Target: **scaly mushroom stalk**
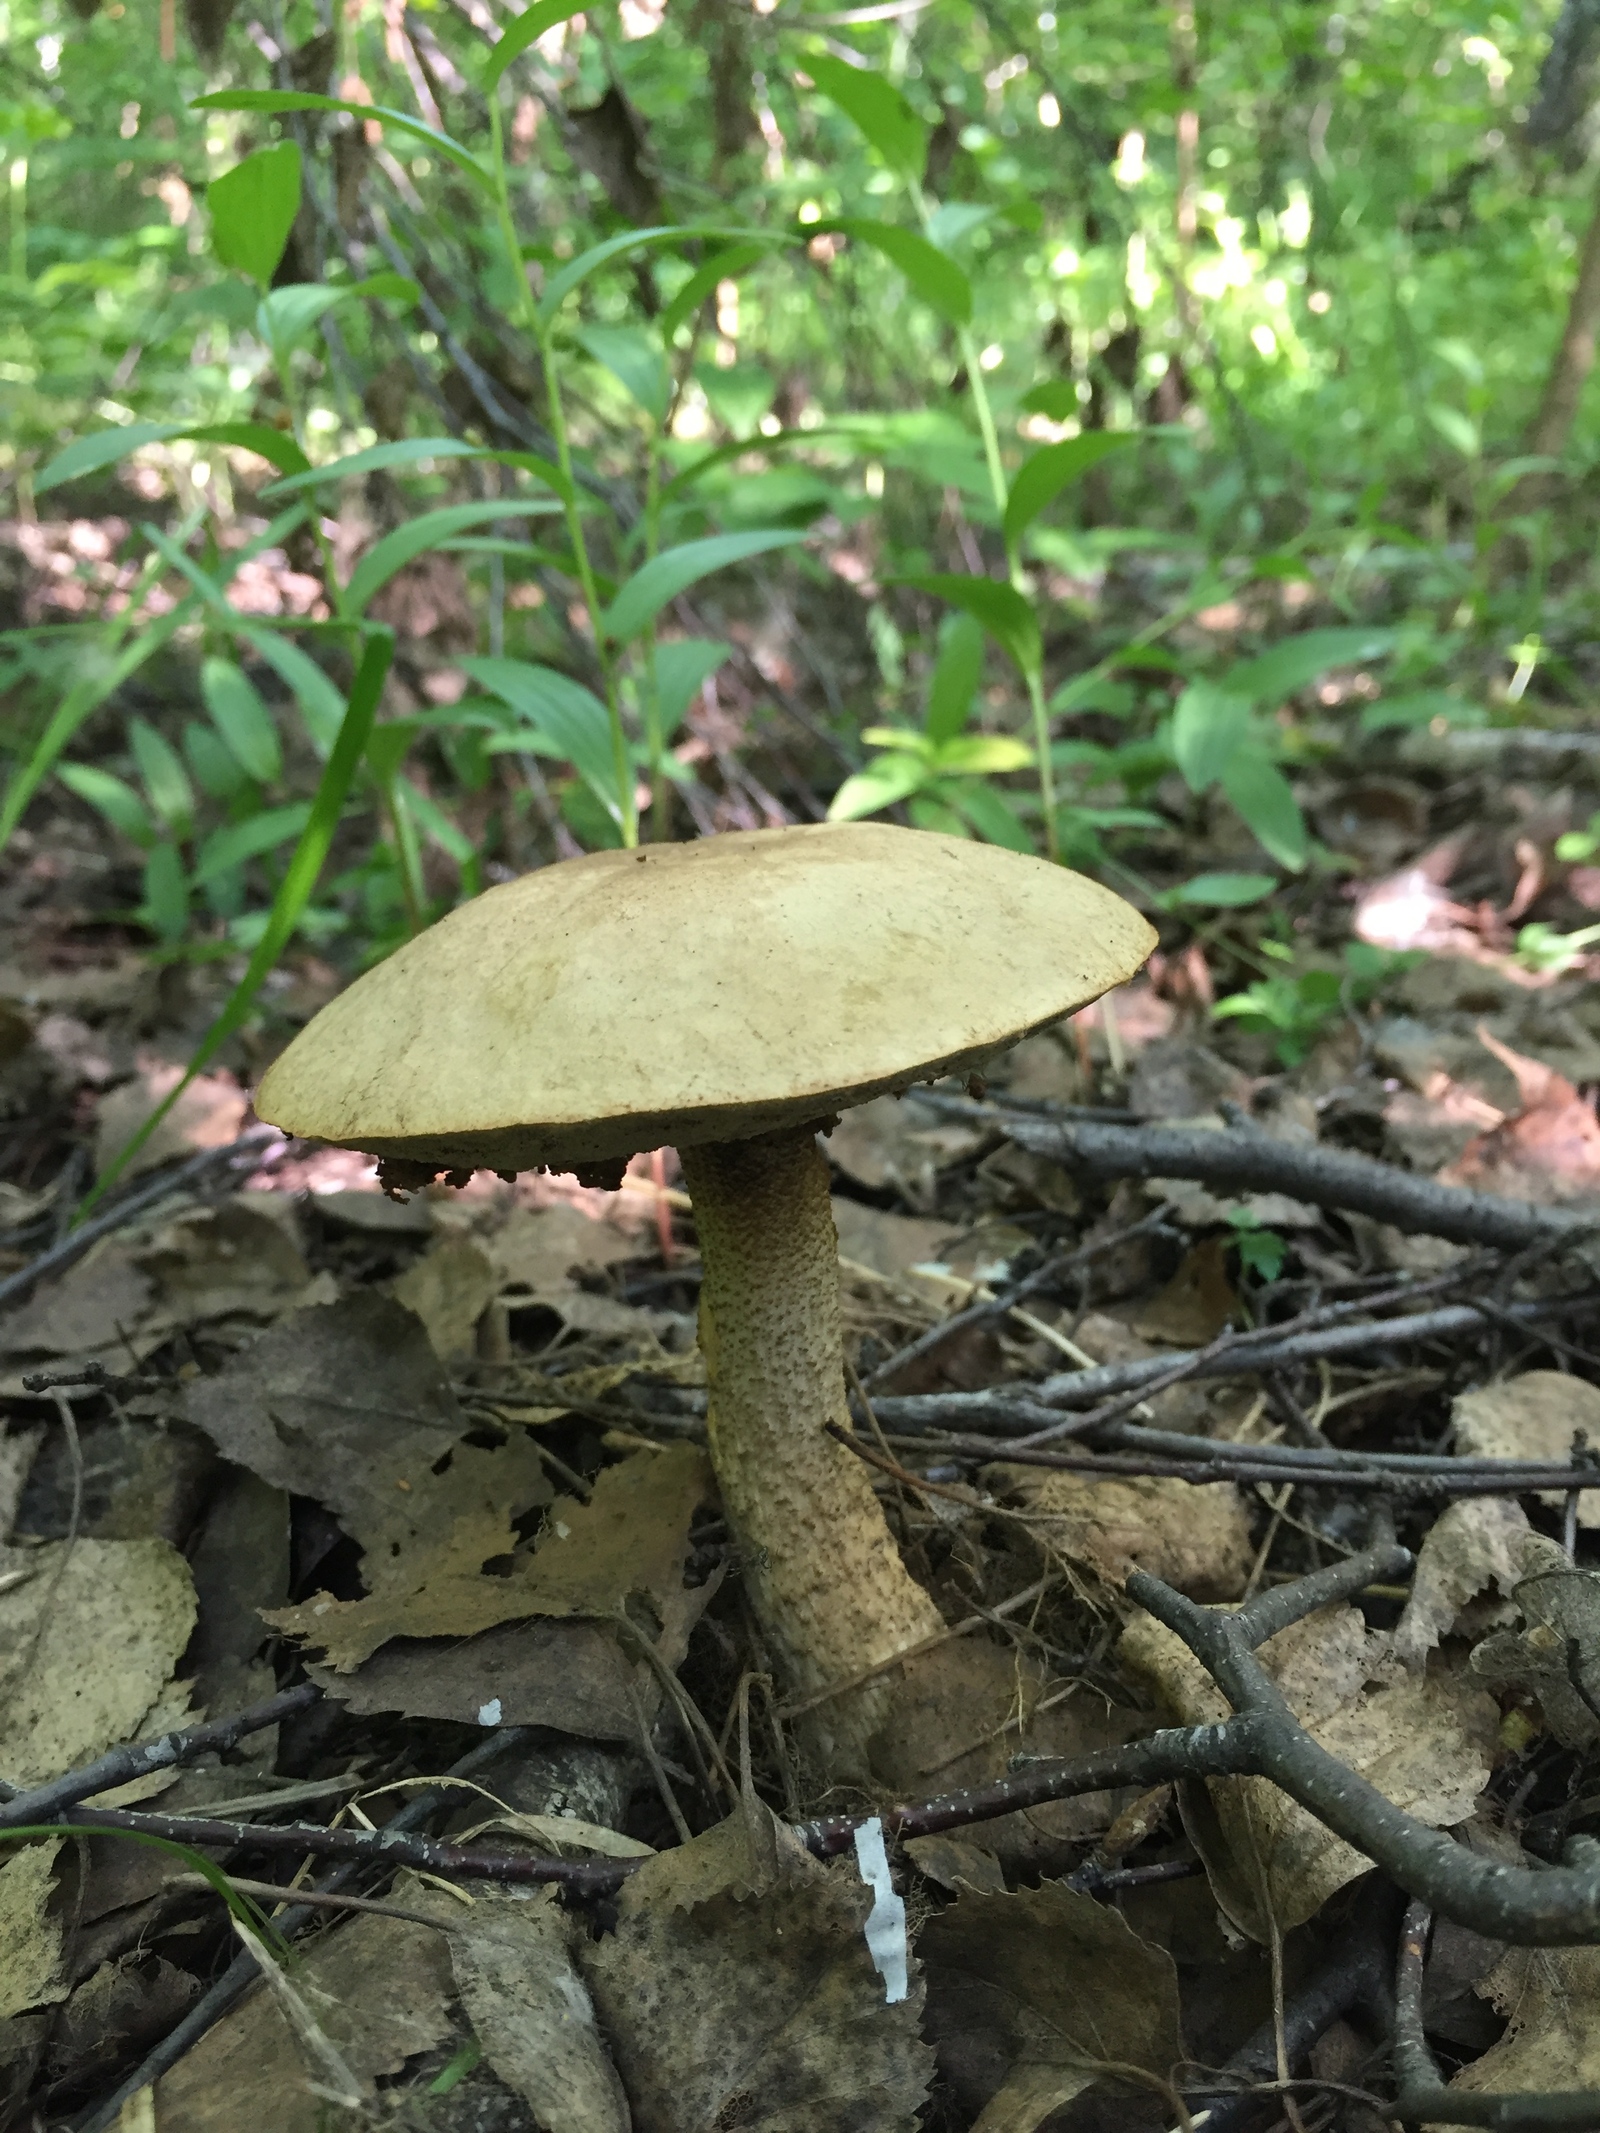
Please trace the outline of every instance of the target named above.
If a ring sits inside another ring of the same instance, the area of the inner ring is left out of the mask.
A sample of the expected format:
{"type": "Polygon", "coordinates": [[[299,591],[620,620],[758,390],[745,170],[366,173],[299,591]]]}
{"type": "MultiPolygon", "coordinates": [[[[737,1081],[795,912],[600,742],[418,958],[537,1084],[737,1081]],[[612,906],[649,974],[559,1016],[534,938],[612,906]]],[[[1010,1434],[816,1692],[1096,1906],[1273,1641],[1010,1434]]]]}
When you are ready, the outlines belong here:
{"type": "MultiPolygon", "coordinates": [[[[829,1168],[810,1125],[752,1139],[685,1148],[680,1155],[692,1199],[703,1264],[699,1333],[708,1374],[710,1443],[723,1503],[741,1552],[746,1589],[790,1691],[805,1697],[881,1664],[942,1627],[938,1609],[905,1568],[873,1492],[867,1467],[826,1433],[829,1422],[849,1426],[843,1380],[837,1237],[829,1197],[829,1168]]],[[[857,1693],[820,1704],[811,1731],[822,1760],[835,1769],[861,1763],[881,1697],[857,1693]]]]}

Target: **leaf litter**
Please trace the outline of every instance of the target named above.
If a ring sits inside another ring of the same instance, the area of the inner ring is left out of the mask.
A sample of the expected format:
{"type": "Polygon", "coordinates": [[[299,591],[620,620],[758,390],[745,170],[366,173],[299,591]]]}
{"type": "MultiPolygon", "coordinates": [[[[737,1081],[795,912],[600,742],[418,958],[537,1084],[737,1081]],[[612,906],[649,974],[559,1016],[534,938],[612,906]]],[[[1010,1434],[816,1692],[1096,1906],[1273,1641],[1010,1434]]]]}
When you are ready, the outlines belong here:
{"type": "MultiPolygon", "coordinates": [[[[871,1763],[878,1790],[840,1800],[810,1791],[750,1628],[701,1445],[692,1229],[662,1258],[645,1196],[486,1190],[385,1202],[344,1168],[334,1192],[174,1200],[0,1319],[12,1421],[0,1444],[0,1508],[15,1525],[0,1593],[7,1640],[41,1627],[31,1672],[0,1720],[13,1785],[269,1693],[298,1666],[327,1692],[322,1705],[164,1782],[165,1810],[379,1825],[463,1756],[505,1747],[432,1826],[464,1844],[631,1868],[601,1905],[480,1881],[455,1893],[374,1863],[353,1886],[436,1923],[334,1912],[158,2082],[159,2127],[320,2126],[336,2054],[368,2113],[410,2127],[624,2128],[1146,2128],[1194,2081],[1185,2050],[1219,2064],[1260,2021],[1276,1943],[1290,1992],[1368,1862],[1261,1779],[1185,1783],[1175,1798],[1107,1788],[889,1848],[905,1903],[909,1996],[891,2005],[865,1935],[875,1896],[850,1854],[823,1865],[787,1832],[804,1813],[923,1797],[1135,1740],[1162,1718],[1209,1720],[1225,1708],[1195,1664],[1125,1593],[1135,1567],[1216,1606],[1352,1546],[1361,1506],[1330,1492],[1045,1471],[995,1455],[942,1495],[887,1486],[899,1542],[957,1634],[903,1665],[871,1763]],[[84,1518],[69,1530],[58,1424],[22,1376],[100,1362],[126,1389],[73,1392],[87,1467],[84,1518]],[[1203,1882],[1094,1893],[1130,1859],[1134,1876],[1204,1872],[1203,1882]],[[1206,1905],[1244,1939],[1226,1956],[1206,1905]]],[[[1128,1186],[1098,1200],[1065,1171],[907,1098],[852,1112],[831,1140],[847,1333],[859,1375],[1059,1248],[1106,1240],[1093,1274],[951,1339],[914,1382],[943,1391],[1176,1353],[1258,1306],[1235,1236],[1273,1223],[1321,1279],[1369,1247],[1302,1202],[1128,1186]],[[1165,1198],[1168,1242],[1117,1241],[1165,1198]]],[[[1472,1498],[1410,1516],[1419,1562],[1408,1592],[1312,1616],[1264,1653],[1313,1735],[1425,1822],[1514,1848],[1495,1763],[1540,1770],[1600,1737],[1595,1580],[1560,1547],[1563,1498],[1472,1498]]],[[[50,2079],[77,2110],[114,2084],[229,1961],[234,1943],[212,1899],[174,1891],[173,1863],[100,1839],[18,1847],[0,1868],[0,2080],[50,2079]]],[[[1420,1421],[1462,1455],[1566,1459],[1600,1395],[1567,1370],[1466,1366],[1417,1392],[1400,1359],[1370,1356],[1289,1387],[1336,1443],[1413,1446],[1420,1421]]],[[[1481,2020],[1510,2026],[1462,2079],[1483,2086],[1563,2086],[1592,2080],[1582,1951],[1489,1951],[1481,2020]]],[[[1154,1117],[1252,1101],[1261,1076],[1158,1017],[1154,1042],[1131,1041],[1135,1108],[1154,1117]]],[[[1194,1382],[1153,1397],[1159,1428],[1295,1443],[1294,1413],[1194,1382]]],[[[995,1080],[1031,1100],[1090,1101],[1110,1088],[1096,1024],[1089,1059],[1054,1039],[995,1080]]],[[[1290,1087],[1274,1101],[1311,1136],[1320,1115],[1290,1087]]]]}

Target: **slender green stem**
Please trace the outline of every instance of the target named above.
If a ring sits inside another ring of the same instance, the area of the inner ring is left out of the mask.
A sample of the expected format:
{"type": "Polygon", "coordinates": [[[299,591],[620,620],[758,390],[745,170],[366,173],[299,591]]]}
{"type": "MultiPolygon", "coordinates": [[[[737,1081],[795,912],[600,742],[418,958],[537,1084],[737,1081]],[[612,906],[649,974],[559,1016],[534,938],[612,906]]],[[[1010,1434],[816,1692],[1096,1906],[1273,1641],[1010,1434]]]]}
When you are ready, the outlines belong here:
{"type": "Polygon", "coordinates": [[[564,485],[564,503],[568,533],[593,637],[609,722],[623,845],[631,848],[639,843],[633,767],[621,713],[616,673],[604,633],[601,604],[585,536],[560,386],[553,334],[540,317],[529,283],[511,209],[498,90],[489,99],[492,162],[498,224],[510,267],[517,316],[538,347],[546,388],[547,416],[564,485]]]}

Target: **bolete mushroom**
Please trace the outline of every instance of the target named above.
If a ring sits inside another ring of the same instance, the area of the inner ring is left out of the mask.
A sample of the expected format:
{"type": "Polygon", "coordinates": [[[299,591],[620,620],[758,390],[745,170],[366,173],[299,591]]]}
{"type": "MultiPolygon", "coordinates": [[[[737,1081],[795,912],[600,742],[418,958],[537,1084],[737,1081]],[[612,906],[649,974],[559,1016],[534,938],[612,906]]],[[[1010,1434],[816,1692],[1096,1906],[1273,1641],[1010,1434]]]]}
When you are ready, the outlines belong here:
{"type": "MultiPolygon", "coordinates": [[[[805,1698],[885,1664],[941,1627],[935,1604],[904,1567],[861,1462],[825,1429],[846,1422],[837,1255],[827,1162],[816,1138],[843,1108],[981,1063],[1132,975],[1155,942],[1150,925],[1118,896],[1059,866],[955,837],[862,822],[727,834],[699,842],[597,853],[534,871],[459,908],[324,1006],[264,1077],[257,1112],[288,1132],[375,1154],[413,1181],[442,1172],[607,1166],[663,1143],[679,1149],[703,1254],[700,1335],[708,1375],[711,1454],[749,1592],[788,1694],[805,1698]]],[[[819,1704],[812,1746],[836,1770],[859,1764],[878,1713],[874,1694],[845,1694],[819,1704]]]]}

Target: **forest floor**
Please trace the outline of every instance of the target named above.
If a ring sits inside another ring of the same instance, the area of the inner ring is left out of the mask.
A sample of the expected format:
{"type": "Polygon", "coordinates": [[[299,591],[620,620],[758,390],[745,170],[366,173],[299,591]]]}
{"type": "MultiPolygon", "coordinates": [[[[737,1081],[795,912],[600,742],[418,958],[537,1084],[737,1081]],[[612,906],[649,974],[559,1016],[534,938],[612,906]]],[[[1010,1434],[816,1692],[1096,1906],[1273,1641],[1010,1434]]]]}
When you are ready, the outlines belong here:
{"type": "MultiPolygon", "coordinates": [[[[1600,806],[1595,736],[1491,730],[1331,757],[1315,774],[1314,822],[1353,870],[1315,892],[1299,962],[1273,964],[1250,917],[1177,927],[1139,979],[999,1062],[987,1084],[883,1099],[847,1114],[828,1140],[859,1451],[948,1630],[900,1666],[868,1784],[827,1784],[754,1632],[706,1457],[694,1222],[671,1151],[638,1157],[617,1193],[541,1176],[384,1198],[370,1165],[253,1126],[246,1085],[339,979],[309,954],[279,972],[263,1036],[193,1088],[84,1230],[72,1209],[186,1059],[221,995],[220,965],[165,966],[101,914],[117,858],[41,801],[0,885],[0,1828],[43,1830],[0,1865],[0,2125],[42,2129],[405,2126],[457,2133],[1052,2127],[1111,2133],[1469,2118],[1478,2092],[1589,2089],[1600,2079],[1600,1968],[1569,1843],[1595,1828],[1600,1628],[1592,1600],[1600,1382],[1592,1231],[1600,1212],[1600,998],[1583,945],[1532,953],[1522,927],[1571,936],[1600,911],[1600,870],[1551,856],[1600,806]],[[1337,1835],[1312,1807],[1330,1757],[1405,1811],[1337,1835]],[[1289,1704],[1230,1765],[1215,1744],[1266,1679],[1289,1704]],[[1484,1866],[1514,1866],[1548,1909],[1490,1904],[1484,1866]],[[1256,957],[1256,1014],[1212,1017],[1256,957]]],[[[750,746],[750,789],[786,797],[784,758],[750,746]]],[[[1182,866],[1238,862],[1197,831],[1182,866]]]]}

